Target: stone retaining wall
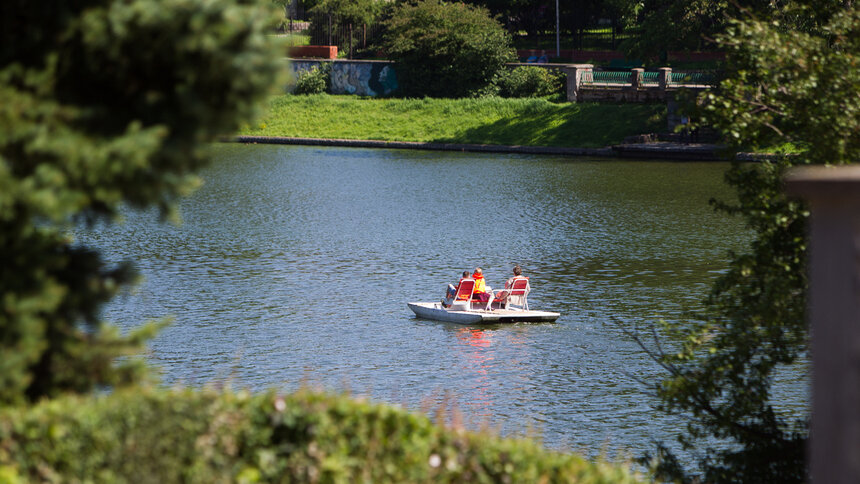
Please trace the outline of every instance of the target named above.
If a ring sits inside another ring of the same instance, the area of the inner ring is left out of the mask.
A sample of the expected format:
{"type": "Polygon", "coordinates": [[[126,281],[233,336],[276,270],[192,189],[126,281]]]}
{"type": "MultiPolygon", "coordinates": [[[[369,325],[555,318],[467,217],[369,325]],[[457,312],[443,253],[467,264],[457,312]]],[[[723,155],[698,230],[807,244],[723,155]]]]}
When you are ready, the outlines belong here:
{"type": "MultiPolygon", "coordinates": [[[[657,143],[625,144],[601,148],[492,145],[449,143],[389,141],[279,137],[255,136],[238,136],[233,141],[252,144],[274,144],[347,147],[447,151],[493,153],[538,154],[544,155],[630,158],[642,160],[651,159],[687,161],[723,161],[722,146],[707,144],[657,143]]],[[[761,161],[750,157],[747,161],[761,161]]]]}

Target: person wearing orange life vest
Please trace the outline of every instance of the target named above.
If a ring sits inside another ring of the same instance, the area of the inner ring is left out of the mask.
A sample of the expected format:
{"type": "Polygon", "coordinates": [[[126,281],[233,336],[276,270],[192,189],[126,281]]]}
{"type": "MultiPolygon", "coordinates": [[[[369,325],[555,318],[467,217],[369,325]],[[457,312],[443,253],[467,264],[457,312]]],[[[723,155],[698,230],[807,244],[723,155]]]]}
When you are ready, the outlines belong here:
{"type": "Polygon", "coordinates": [[[484,278],[481,267],[477,267],[473,273],[472,277],[475,281],[475,287],[473,291],[473,299],[476,299],[482,302],[486,302],[490,300],[491,296],[491,288],[487,287],[484,278]]]}

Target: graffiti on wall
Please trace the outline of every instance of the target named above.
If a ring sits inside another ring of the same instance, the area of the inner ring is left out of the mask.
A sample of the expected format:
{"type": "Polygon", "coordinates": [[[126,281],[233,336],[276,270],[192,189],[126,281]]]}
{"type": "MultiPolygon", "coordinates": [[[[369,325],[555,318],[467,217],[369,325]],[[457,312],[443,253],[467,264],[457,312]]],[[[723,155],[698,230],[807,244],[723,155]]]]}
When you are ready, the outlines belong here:
{"type": "MultiPolygon", "coordinates": [[[[395,70],[391,62],[350,61],[337,61],[332,63],[331,78],[331,94],[350,94],[366,96],[384,96],[392,94],[399,86],[395,70]]],[[[291,65],[294,73],[311,70],[320,66],[321,61],[294,60],[291,65]]]]}

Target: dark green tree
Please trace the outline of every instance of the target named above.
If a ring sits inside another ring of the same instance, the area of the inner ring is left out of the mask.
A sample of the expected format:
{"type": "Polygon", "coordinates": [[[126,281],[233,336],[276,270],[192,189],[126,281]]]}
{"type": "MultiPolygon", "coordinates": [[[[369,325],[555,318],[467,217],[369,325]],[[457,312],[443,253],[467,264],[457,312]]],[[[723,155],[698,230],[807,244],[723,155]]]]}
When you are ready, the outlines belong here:
{"type": "Polygon", "coordinates": [[[726,0],[645,0],[638,9],[637,34],[620,46],[631,56],[646,59],[661,59],[670,51],[691,51],[723,48],[716,40],[733,23],[732,19],[750,16],[778,22],[777,30],[812,33],[825,24],[834,12],[850,2],[824,0],[814,9],[803,8],[808,3],[801,0],[746,0],[742,1],[726,0]]]}
{"type": "MultiPolygon", "coordinates": [[[[716,281],[708,300],[706,317],[672,328],[683,343],[679,349],[655,355],[671,376],[655,385],[663,410],[691,417],[680,440],[686,448],[709,447],[703,442],[713,439],[730,444],[719,449],[709,448],[697,477],[705,482],[802,482],[808,479],[804,449],[808,436],[808,416],[779,412],[774,406],[772,388],[775,373],[786,366],[803,372],[808,358],[808,331],[804,316],[807,298],[806,262],[807,249],[805,236],[808,212],[803,203],[784,196],[781,183],[786,169],[796,165],[857,163],[860,157],[860,12],[849,2],[826,2],[796,3],[782,13],[785,18],[817,17],[819,21],[801,26],[747,16],[731,23],[717,41],[729,54],[728,73],[719,88],[702,96],[701,122],[719,128],[734,149],[793,146],[794,153],[756,164],[735,163],[725,178],[739,196],[735,202],[715,202],[717,209],[741,216],[755,235],[747,253],[731,255],[730,270],[716,281]]],[[[662,476],[685,482],[694,480],[663,447],[662,476]]]]}
{"type": "Polygon", "coordinates": [[[665,60],[666,53],[671,50],[678,51],[701,50],[714,47],[712,41],[716,35],[724,31],[728,22],[728,16],[732,10],[730,2],[723,0],[716,1],[708,0],[644,0],[639,13],[637,34],[624,42],[621,47],[631,58],[665,60]]]}
{"type": "Polygon", "coordinates": [[[454,98],[473,95],[490,85],[494,77],[504,64],[515,59],[509,34],[485,9],[460,3],[445,3],[439,0],[424,0],[415,4],[405,3],[398,6],[386,23],[385,50],[390,58],[396,62],[398,77],[402,82],[401,88],[407,96],[424,96],[454,98]]]}
{"type": "Polygon", "coordinates": [[[129,359],[118,365],[116,357],[140,352],[142,342],[153,332],[151,326],[122,337],[115,328],[99,321],[99,308],[135,275],[130,264],[108,265],[94,249],[77,245],[69,234],[73,225],[115,220],[122,203],[132,207],[158,206],[168,216],[175,200],[199,183],[192,173],[206,163],[207,143],[238,128],[240,120],[249,119],[281,70],[267,35],[271,9],[233,0],[92,0],[31,2],[22,0],[0,2],[0,148],[0,401],[0,405],[21,403],[66,392],[86,392],[98,386],[131,383],[141,376],[142,366],[129,359]]]}

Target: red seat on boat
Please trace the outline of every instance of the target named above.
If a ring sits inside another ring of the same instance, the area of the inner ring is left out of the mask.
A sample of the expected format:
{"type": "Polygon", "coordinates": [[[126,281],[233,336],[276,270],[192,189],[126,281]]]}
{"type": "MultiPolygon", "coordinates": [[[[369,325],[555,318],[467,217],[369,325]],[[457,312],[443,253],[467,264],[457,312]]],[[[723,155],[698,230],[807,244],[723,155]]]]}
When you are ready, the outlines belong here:
{"type": "Polygon", "coordinates": [[[475,279],[462,279],[459,284],[455,295],[453,299],[456,301],[467,301],[471,300],[475,285],[475,279]]]}
{"type": "Polygon", "coordinates": [[[496,292],[493,299],[502,303],[503,307],[508,310],[510,306],[519,306],[519,309],[528,310],[527,296],[530,291],[529,281],[527,277],[515,277],[510,287],[496,292]]]}
{"type": "Polygon", "coordinates": [[[453,298],[452,309],[467,310],[471,309],[474,302],[481,302],[478,300],[473,298],[474,294],[473,293],[475,285],[475,279],[462,279],[453,298]]]}

